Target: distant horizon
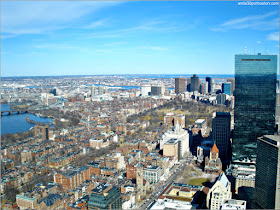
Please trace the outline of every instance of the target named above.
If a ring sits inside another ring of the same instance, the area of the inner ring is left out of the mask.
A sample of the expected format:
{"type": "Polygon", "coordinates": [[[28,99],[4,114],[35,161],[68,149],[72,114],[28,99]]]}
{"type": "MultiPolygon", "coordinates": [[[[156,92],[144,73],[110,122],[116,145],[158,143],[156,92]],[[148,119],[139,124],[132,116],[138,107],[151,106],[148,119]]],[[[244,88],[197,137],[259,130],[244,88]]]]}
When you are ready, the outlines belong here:
{"type": "Polygon", "coordinates": [[[151,76],[155,75],[159,76],[161,75],[178,76],[190,76],[194,75],[194,74],[198,76],[217,76],[221,75],[226,76],[234,76],[234,74],[196,74],[197,73],[191,74],[169,74],[165,73],[159,74],[129,74],[125,73],[127,74],[105,74],[87,75],[55,75],[51,75],[45,76],[47,75],[35,76],[30,75],[26,76],[1,76],[1,78],[5,78],[20,77],[72,77],[76,76],[80,77],[89,76],[132,76],[130,75],[137,76],[147,76],[151,75],[151,76]]]}
{"type": "MultiPolygon", "coordinates": [[[[173,76],[168,78],[172,78],[183,76],[191,76],[195,74],[166,74],[162,73],[164,74],[108,74],[90,75],[58,75],[40,76],[5,76],[1,76],[1,78],[18,78],[41,77],[78,77],[90,77],[105,76],[173,76]]],[[[198,77],[203,76],[208,77],[206,76],[213,77],[223,76],[225,78],[226,76],[233,77],[236,75],[234,74],[196,74],[198,77]]],[[[279,78],[279,74],[277,74],[277,78],[279,78]]],[[[167,78],[169,77],[165,77],[167,78]]]]}

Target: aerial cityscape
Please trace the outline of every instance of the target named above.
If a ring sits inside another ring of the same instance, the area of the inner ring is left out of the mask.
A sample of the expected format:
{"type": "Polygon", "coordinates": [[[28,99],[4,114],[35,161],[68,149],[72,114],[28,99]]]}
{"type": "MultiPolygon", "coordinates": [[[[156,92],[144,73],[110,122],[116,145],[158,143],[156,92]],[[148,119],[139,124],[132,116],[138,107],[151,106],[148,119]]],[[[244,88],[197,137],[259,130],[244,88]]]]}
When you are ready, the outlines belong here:
{"type": "Polygon", "coordinates": [[[69,210],[90,209],[280,209],[280,101],[279,66],[279,1],[175,1],[130,1],[3,1],[1,5],[1,99],[1,209],[65,209],[69,210]]]}

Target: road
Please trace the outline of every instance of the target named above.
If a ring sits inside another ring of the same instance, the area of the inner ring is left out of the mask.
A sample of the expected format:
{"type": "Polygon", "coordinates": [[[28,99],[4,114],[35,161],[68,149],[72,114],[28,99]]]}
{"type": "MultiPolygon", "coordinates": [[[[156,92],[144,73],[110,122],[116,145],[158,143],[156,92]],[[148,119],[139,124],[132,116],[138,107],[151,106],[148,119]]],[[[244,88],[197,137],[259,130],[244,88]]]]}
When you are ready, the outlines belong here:
{"type": "Polygon", "coordinates": [[[149,199],[143,201],[137,209],[146,210],[144,209],[149,209],[151,205],[155,200],[164,190],[170,183],[173,183],[179,172],[185,168],[186,164],[190,164],[193,158],[191,155],[189,156],[188,156],[182,160],[181,160],[179,165],[175,165],[169,173],[170,176],[169,177],[166,181],[161,181],[155,185],[155,189],[153,194],[151,195],[149,199]]]}

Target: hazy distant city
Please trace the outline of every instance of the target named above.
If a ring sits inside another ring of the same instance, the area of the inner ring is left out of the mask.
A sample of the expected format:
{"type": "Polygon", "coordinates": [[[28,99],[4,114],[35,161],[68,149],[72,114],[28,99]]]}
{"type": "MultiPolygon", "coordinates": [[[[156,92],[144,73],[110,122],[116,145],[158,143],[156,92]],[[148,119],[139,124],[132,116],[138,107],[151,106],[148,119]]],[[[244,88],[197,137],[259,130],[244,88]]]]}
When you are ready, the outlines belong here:
{"type": "Polygon", "coordinates": [[[1,209],[142,209],[280,209],[280,134],[279,39],[279,1],[225,2],[196,1],[168,2],[75,1],[61,2],[35,1],[29,2],[3,1],[1,5],[1,188],[1,209]]]}

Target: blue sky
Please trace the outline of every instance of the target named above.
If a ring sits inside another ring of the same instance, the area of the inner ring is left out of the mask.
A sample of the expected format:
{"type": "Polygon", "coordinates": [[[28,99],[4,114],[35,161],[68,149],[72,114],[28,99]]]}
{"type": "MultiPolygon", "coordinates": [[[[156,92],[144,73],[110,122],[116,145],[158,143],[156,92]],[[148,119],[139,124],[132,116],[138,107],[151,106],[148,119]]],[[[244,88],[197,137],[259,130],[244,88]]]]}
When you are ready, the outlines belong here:
{"type": "Polygon", "coordinates": [[[193,74],[234,74],[234,54],[243,53],[245,45],[248,53],[266,53],[279,55],[279,6],[240,6],[237,2],[227,1],[215,1],[211,2],[193,1],[145,1],[139,2],[103,1],[67,1],[31,1],[25,2],[1,1],[1,76],[38,76],[61,75],[89,75],[112,74],[193,74]]]}

